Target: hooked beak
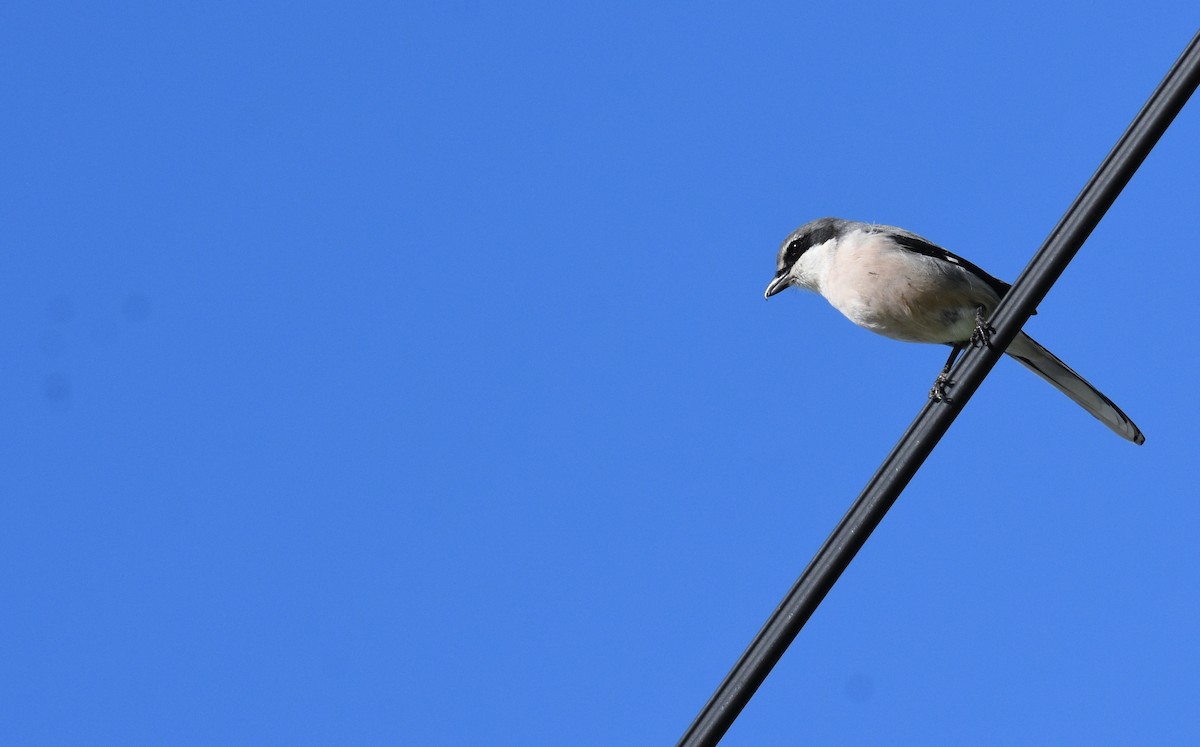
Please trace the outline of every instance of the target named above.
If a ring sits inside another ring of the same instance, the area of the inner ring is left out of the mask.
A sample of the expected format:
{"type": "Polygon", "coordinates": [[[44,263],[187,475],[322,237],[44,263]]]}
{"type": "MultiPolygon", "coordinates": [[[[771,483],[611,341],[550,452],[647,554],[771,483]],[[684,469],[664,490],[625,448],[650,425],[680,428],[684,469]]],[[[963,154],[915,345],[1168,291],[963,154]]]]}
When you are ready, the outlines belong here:
{"type": "Polygon", "coordinates": [[[788,288],[792,279],[785,273],[776,276],[767,287],[764,296],[765,299],[777,294],[788,288]]]}

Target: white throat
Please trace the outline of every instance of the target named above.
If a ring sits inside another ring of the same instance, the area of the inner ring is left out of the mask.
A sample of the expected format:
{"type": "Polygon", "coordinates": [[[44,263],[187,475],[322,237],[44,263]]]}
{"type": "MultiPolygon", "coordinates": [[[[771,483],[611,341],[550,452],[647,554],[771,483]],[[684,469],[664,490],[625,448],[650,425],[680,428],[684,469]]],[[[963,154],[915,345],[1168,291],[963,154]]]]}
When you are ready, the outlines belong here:
{"type": "Polygon", "coordinates": [[[796,261],[791,270],[790,274],[794,280],[795,285],[815,292],[822,293],[821,282],[828,272],[833,262],[838,241],[835,237],[818,246],[811,247],[796,261]]]}

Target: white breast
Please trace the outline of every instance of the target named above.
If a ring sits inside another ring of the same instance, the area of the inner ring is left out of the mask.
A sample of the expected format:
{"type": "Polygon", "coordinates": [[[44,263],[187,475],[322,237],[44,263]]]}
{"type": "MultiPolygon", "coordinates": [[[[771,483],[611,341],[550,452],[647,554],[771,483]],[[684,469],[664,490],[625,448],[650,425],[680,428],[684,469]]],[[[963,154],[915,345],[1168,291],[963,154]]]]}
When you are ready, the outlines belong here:
{"type": "Polygon", "coordinates": [[[994,291],[963,268],[897,247],[886,235],[857,230],[842,237],[826,261],[817,290],[836,308],[854,323],[886,336],[906,341],[940,343],[966,341],[975,327],[975,309],[982,305],[988,314],[999,300],[994,291]]]}

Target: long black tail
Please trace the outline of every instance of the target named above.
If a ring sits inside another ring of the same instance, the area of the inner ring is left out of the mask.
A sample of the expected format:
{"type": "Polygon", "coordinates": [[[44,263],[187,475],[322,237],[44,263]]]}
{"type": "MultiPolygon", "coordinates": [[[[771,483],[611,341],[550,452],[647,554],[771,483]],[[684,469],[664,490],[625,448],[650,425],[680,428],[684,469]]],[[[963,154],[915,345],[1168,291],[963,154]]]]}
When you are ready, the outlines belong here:
{"type": "Polygon", "coordinates": [[[1106,396],[1082,378],[1049,351],[1023,332],[1019,332],[1006,352],[1081,406],[1120,436],[1139,445],[1144,443],[1145,437],[1131,419],[1106,396]]]}

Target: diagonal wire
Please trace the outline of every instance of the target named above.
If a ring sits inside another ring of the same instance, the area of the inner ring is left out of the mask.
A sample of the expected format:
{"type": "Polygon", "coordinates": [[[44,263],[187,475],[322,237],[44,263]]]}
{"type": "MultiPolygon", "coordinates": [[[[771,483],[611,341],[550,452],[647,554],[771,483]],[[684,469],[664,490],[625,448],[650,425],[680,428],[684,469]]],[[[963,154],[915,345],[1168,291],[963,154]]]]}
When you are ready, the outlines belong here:
{"type": "Polygon", "coordinates": [[[1197,33],[1008,292],[990,319],[995,329],[991,347],[969,349],[954,368],[955,389],[952,402],[928,402],[851,507],[679,741],[679,747],[713,746],[720,740],[938,442],[1107,211],[1200,82],[1200,37],[1197,33]]]}

